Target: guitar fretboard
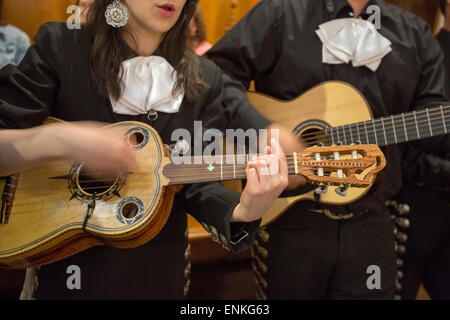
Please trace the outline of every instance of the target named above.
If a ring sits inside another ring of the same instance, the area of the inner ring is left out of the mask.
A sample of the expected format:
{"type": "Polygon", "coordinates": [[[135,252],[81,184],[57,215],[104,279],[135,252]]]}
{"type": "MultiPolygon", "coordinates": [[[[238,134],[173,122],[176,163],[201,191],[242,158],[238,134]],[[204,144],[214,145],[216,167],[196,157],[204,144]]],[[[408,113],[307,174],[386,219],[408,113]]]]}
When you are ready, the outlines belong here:
{"type": "Polygon", "coordinates": [[[375,144],[380,146],[384,146],[417,140],[447,134],[450,129],[450,106],[441,106],[415,112],[405,113],[357,123],[336,127],[326,129],[325,132],[328,142],[332,144],[343,144],[347,145],[353,143],[360,142],[363,144],[375,144]]]}
{"type": "MultiPolygon", "coordinates": [[[[237,154],[235,155],[204,156],[185,158],[189,160],[189,163],[176,164],[177,161],[165,167],[163,173],[165,176],[170,178],[170,185],[197,183],[216,181],[222,181],[244,179],[246,178],[246,173],[247,163],[251,161],[254,155],[246,154],[237,154]]],[[[292,175],[298,172],[298,165],[297,156],[293,154],[286,156],[288,167],[288,174],[292,175]]]]}

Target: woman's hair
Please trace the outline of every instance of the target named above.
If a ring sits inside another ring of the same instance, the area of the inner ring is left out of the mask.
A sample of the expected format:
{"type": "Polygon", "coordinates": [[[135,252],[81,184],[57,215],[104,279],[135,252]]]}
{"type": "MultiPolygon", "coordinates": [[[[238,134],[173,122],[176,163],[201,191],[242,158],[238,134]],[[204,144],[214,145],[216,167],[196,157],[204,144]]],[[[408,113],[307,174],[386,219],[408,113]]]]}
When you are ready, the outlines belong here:
{"type": "MultiPolygon", "coordinates": [[[[114,0],[96,0],[92,5],[88,14],[87,21],[87,27],[93,38],[93,46],[90,58],[90,69],[94,86],[100,95],[107,97],[111,95],[114,99],[118,99],[122,95],[121,78],[121,65],[123,61],[133,57],[133,52],[123,39],[122,32],[126,32],[121,28],[115,28],[106,24],[105,13],[107,6],[114,0]]],[[[167,60],[177,72],[178,76],[173,92],[184,88],[186,99],[190,102],[196,101],[201,92],[207,86],[201,79],[199,62],[199,58],[187,49],[188,26],[191,18],[195,11],[197,4],[197,0],[187,0],[179,18],[175,25],[166,33],[155,54],[161,56],[167,60]]]]}
{"type": "Polygon", "coordinates": [[[198,6],[196,10],[192,19],[193,19],[197,28],[196,33],[195,35],[191,36],[188,37],[188,45],[192,48],[193,48],[201,43],[206,40],[206,27],[203,15],[200,6],[198,6]]]}
{"type": "Polygon", "coordinates": [[[446,0],[439,0],[439,4],[442,12],[445,16],[446,13],[446,7],[447,3],[446,0]]]}

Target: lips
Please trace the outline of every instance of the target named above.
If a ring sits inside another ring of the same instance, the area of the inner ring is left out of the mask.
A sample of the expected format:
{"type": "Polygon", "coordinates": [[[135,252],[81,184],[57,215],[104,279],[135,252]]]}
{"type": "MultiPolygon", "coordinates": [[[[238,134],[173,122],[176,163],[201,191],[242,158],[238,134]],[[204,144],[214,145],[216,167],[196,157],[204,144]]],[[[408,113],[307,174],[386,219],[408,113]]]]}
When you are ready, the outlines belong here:
{"type": "Polygon", "coordinates": [[[168,4],[159,5],[157,6],[161,13],[166,17],[172,17],[175,12],[175,6],[172,4],[166,3],[168,4]]]}

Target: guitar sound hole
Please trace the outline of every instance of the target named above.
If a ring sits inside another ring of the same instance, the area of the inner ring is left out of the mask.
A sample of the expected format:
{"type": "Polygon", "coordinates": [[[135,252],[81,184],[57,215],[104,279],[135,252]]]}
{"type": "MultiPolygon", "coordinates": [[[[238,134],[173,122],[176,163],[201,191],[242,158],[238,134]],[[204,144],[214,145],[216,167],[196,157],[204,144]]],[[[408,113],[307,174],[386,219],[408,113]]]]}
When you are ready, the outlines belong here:
{"type": "Polygon", "coordinates": [[[300,136],[303,140],[307,146],[311,146],[316,145],[322,143],[326,144],[326,137],[323,130],[322,130],[318,128],[308,128],[300,133],[300,136]]]}
{"type": "Polygon", "coordinates": [[[126,219],[131,219],[135,218],[138,214],[139,212],[139,208],[136,203],[130,202],[131,203],[127,203],[122,209],[122,216],[126,219]]]}
{"type": "Polygon", "coordinates": [[[116,182],[118,177],[118,173],[114,172],[96,173],[95,175],[86,171],[82,169],[78,177],[78,183],[81,191],[91,196],[95,194],[97,195],[101,195],[107,192],[114,186],[116,182]]]}
{"type": "Polygon", "coordinates": [[[144,134],[140,132],[134,132],[133,134],[129,135],[129,144],[135,147],[139,146],[144,142],[145,138],[144,134]]]}

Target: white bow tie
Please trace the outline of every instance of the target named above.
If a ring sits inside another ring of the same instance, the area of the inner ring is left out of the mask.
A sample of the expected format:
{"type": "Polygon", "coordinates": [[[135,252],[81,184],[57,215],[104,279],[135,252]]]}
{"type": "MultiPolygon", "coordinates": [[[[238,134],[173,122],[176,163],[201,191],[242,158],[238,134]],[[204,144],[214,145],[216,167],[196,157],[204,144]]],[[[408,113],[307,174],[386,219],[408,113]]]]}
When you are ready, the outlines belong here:
{"type": "Polygon", "coordinates": [[[173,91],[177,78],[177,73],[174,69],[164,58],[156,56],[151,56],[147,57],[137,57],[127,60],[122,63],[122,84],[123,92],[119,100],[115,100],[110,96],[113,111],[118,114],[133,115],[146,114],[151,111],[155,111],[167,113],[175,113],[179,111],[184,97],[184,90],[178,90],[174,95],[173,91]]]}
{"type": "Polygon", "coordinates": [[[362,19],[350,18],[331,20],[321,25],[316,32],[323,44],[323,62],[330,64],[340,64],[352,62],[353,67],[365,66],[375,72],[381,64],[383,58],[391,52],[391,42],[380,34],[372,23],[362,19]]]}

